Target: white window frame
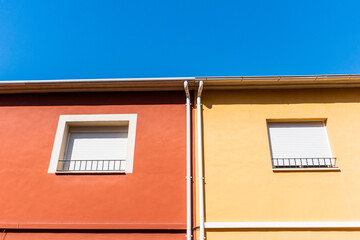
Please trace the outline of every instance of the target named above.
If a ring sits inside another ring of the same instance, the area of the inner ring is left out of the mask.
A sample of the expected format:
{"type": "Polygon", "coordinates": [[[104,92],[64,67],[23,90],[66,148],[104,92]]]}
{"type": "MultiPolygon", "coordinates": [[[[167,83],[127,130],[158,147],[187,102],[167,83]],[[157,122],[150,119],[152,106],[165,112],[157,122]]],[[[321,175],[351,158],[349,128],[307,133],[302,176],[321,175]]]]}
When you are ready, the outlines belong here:
{"type": "MultiPolygon", "coordinates": [[[[49,166],[48,173],[57,173],[58,161],[64,157],[70,127],[90,127],[120,126],[128,126],[128,136],[127,155],[126,160],[125,173],[133,173],[133,167],[135,144],[136,129],[137,119],[137,114],[90,114],[88,115],[60,115],[57,129],[52,152],[49,166]]],[[[91,174],[91,171],[87,172],[91,174]]]]}

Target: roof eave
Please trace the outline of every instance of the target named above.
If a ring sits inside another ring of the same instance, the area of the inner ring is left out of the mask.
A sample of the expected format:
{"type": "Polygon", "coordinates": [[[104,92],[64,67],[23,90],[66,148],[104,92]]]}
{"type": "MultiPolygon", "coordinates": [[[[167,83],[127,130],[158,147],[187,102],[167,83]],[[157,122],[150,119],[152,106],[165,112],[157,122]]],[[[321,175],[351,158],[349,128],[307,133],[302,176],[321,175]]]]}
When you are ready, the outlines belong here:
{"type": "Polygon", "coordinates": [[[294,76],[260,76],[226,77],[208,77],[196,78],[197,81],[203,80],[205,89],[283,89],[306,88],[331,88],[354,87],[360,87],[360,73],[355,75],[316,75],[294,76]]]}
{"type": "Polygon", "coordinates": [[[189,88],[193,90],[197,89],[198,82],[203,80],[205,89],[283,89],[306,88],[333,88],[356,87],[360,87],[360,74],[352,75],[319,75],[297,76],[242,76],[232,77],[228,76],[224,77],[191,77],[169,78],[127,78],[105,79],[79,79],[57,80],[38,80],[16,81],[0,81],[0,93],[20,93],[43,92],[96,92],[119,91],[178,91],[183,90],[185,80],[189,82],[189,88]]]}
{"type": "Polygon", "coordinates": [[[0,93],[19,93],[42,92],[95,92],[118,91],[169,91],[184,90],[184,81],[189,81],[189,86],[194,87],[195,83],[195,77],[187,77],[185,78],[133,78],[111,79],[80,79],[58,80],[39,80],[17,81],[6,81],[0,82],[0,93]]]}

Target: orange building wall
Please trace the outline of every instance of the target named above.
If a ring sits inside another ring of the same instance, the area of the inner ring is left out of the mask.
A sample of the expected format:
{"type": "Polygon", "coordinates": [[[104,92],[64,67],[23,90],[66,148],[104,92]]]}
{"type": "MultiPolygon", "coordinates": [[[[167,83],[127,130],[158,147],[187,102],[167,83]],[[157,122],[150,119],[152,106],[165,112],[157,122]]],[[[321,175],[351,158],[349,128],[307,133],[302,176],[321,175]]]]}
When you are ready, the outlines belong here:
{"type": "MultiPolygon", "coordinates": [[[[42,228],[61,229],[65,228],[130,229],[185,229],[186,225],[186,154],[185,97],[183,92],[134,92],[120,93],[69,93],[0,95],[0,212],[0,228],[42,228]],[[133,174],[120,175],[57,175],[47,173],[58,121],[60,115],[81,114],[129,114],[138,113],[137,123],[133,174]]],[[[26,233],[22,233],[19,237],[13,238],[14,233],[9,233],[8,239],[25,239],[26,233]]],[[[111,239],[107,235],[96,239],[111,239]]]]}
{"type": "Polygon", "coordinates": [[[172,239],[176,240],[180,239],[184,239],[184,234],[160,233],[115,233],[111,232],[103,233],[104,232],[96,233],[86,233],[82,232],[78,233],[74,232],[70,233],[56,232],[7,232],[3,233],[0,233],[0,238],[1,236],[6,240],[115,240],[150,240],[154,239],[159,240],[172,239]]]}

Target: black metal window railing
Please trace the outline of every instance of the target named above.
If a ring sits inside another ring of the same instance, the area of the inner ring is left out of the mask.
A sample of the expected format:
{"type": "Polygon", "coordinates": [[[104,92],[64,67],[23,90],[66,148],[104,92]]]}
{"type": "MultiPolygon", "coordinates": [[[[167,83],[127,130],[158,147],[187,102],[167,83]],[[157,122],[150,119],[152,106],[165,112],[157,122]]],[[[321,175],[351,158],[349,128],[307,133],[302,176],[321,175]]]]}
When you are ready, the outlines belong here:
{"type": "Polygon", "coordinates": [[[336,158],[272,158],[272,164],[273,168],[335,168],[336,160],[336,158]]]}
{"type": "Polygon", "coordinates": [[[59,160],[58,162],[57,171],[60,172],[116,172],[124,172],[125,168],[126,160],[59,160]]]}

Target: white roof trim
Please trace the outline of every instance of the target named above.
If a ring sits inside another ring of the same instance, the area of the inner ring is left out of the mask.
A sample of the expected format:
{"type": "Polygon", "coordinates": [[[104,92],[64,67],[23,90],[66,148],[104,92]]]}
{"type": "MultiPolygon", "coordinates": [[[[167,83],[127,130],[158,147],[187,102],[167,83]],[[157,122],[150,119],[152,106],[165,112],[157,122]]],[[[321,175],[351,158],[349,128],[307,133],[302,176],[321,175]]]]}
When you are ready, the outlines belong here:
{"type": "Polygon", "coordinates": [[[251,228],[254,229],[265,229],[288,228],[360,228],[360,221],[347,221],[335,222],[328,221],[330,222],[205,222],[205,228],[210,229],[228,228],[245,229],[251,228]]]}
{"type": "Polygon", "coordinates": [[[191,80],[195,80],[195,77],[169,77],[167,78],[113,78],[91,79],[65,79],[43,80],[16,80],[12,81],[10,80],[4,81],[0,81],[0,84],[23,84],[30,83],[28,84],[37,83],[71,83],[98,82],[137,82],[142,81],[140,82],[147,81],[180,81],[191,80]]]}

